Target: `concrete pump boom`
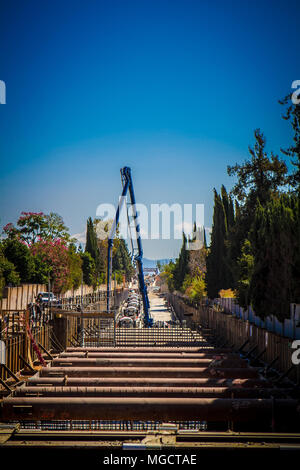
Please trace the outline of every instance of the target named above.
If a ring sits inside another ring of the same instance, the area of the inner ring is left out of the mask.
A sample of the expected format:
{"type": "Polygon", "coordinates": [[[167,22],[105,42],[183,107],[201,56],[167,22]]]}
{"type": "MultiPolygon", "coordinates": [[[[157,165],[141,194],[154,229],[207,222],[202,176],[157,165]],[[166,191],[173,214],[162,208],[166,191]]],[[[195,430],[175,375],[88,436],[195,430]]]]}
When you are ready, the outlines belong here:
{"type": "Polygon", "coordinates": [[[147,290],[147,287],[144,281],[143,264],[142,260],[143,254],[139,223],[136,208],[136,204],[130,168],[129,167],[125,167],[120,170],[123,184],[123,190],[112,226],[109,234],[108,243],[108,252],[107,275],[107,311],[110,312],[110,298],[111,284],[112,262],[112,252],[113,242],[119,221],[121,211],[129,190],[130,199],[133,212],[133,217],[135,225],[138,253],[134,258],[136,262],[138,273],[139,289],[142,296],[144,315],[144,325],[151,328],[153,322],[149,314],[149,307],[150,307],[147,290]]]}

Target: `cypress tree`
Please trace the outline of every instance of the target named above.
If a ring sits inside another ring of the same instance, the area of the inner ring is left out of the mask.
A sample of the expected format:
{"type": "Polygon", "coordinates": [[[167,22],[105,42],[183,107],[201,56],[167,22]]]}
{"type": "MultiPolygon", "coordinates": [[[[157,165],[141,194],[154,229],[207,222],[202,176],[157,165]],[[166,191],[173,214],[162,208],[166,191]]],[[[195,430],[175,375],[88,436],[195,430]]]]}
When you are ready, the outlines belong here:
{"type": "Polygon", "coordinates": [[[93,222],[91,217],[89,217],[87,221],[87,226],[86,241],[85,252],[88,252],[94,260],[95,264],[95,273],[97,279],[104,271],[104,268],[103,263],[100,256],[100,253],[97,240],[97,237],[93,222]]]}
{"type": "Polygon", "coordinates": [[[207,249],[207,243],[206,234],[205,227],[203,227],[204,239],[204,248],[207,249]]]}
{"type": "Polygon", "coordinates": [[[189,252],[187,249],[187,239],[184,233],[183,234],[183,238],[181,250],[179,256],[176,261],[173,273],[174,285],[174,286],[176,290],[180,290],[182,288],[184,281],[185,277],[189,272],[189,252]]]}
{"type": "Polygon", "coordinates": [[[299,104],[293,103],[291,93],[278,103],[287,106],[286,113],[283,117],[286,120],[290,121],[294,133],[293,138],[293,143],[286,149],[281,150],[285,155],[289,156],[294,167],[294,171],[292,173],[288,178],[288,182],[294,191],[300,195],[300,108],[299,104]]]}
{"type": "Polygon", "coordinates": [[[231,198],[229,198],[225,187],[222,185],[221,192],[221,197],[214,188],[214,205],[213,222],[210,247],[207,259],[207,272],[206,276],[208,296],[212,298],[216,297],[221,289],[226,289],[232,287],[232,277],[228,255],[227,243],[229,222],[233,223],[234,215],[230,214],[233,208],[233,204],[231,198]]]}
{"type": "Polygon", "coordinates": [[[84,284],[86,284],[90,286],[96,286],[95,266],[95,262],[94,260],[88,251],[86,251],[83,253],[81,252],[80,254],[82,261],[83,280],[84,284]]]}
{"type": "Polygon", "coordinates": [[[300,268],[299,259],[299,242],[297,238],[299,234],[298,203],[296,199],[288,195],[283,195],[279,198],[273,198],[266,206],[258,205],[251,233],[251,240],[254,256],[254,266],[250,286],[250,301],[256,314],[262,318],[274,314],[280,321],[290,317],[290,303],[299,301],[300,268]]]}
{"type": "Polygon", "coordinates": [[[287,167],[285,162],[277,156],[272,154],[269,158],[265,150],[266,140],[259,128],[254,131],[255,142],[253,147],[249,147],[250,158],[242,164],[227,167],[227,171],[230,176],[237,176],[237,181],[232,190],[232,194],[236,199],[235,221],[229,230],[228,243],[228,261],[231,265],[232,281],[232,287],[236,289],[241,275],[239,261],[245,240],[249,239],[249,233],[251,229],[257,208],[259,204],[264,206],[270,201],[273,196],[279,196],[281,189],[287,182],[287,167]],[[239,201],[240,205],[236,202],[239,201]]]}

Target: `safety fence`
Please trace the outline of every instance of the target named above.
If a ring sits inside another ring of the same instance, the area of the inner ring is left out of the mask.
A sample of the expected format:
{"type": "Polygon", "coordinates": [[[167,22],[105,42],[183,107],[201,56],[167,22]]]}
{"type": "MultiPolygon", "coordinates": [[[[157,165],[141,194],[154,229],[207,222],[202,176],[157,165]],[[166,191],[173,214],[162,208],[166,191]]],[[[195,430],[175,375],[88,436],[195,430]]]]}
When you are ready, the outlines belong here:
{"type": "Polygon", "coordinates": [[[0,300],[0,311],[5,310],[22,310],[26,309],[28,304],[35,301],[35,299],[39,292],[43,292],[47,289],[45,284],[24,284],[14,287],[5,287],[3,290],[2,297],[0,300]]]}
{"type": "Polygon", "coordinates": [[[300,339],[300,304],[290,303],[290,317],[280,321],[273,315],[269,316],[263,319],[256,315],[250,305],[246,310],[239,306],[235,298],[218,298],[214,300],[214,306],[219,307],[227,313],[229,313],[243,320],[247,320],[252,323],[271,332],[293,339],[300,339]]]}
{"type": "Polygon", "coordinates": [[[115,337],[116,331],[115,324],[118,310],[121,304],[127,297],[128,293],[128,289],[116,289],[110,293],[110,297],[111,313],[106,312],[106,302],[107,296],[105,291],[94,295],[88,294],[82,301],[82,305],[76,303],[63,305],[60,316],[61,320],[57,320],[55,327],[55,332],[63,349],[69,346],[113,346],[117,343],[115,337]]]}
{"type": "MultiPolygon", "coordinates": [[[[0,372],[0,376],[2,380],[8,379],[11,375],[10,371],[15,374],[21,370],[28,362],[28,360],[33,359],[35,354],[33,343],[30,342],[25,332],[19,332],[9,336],[4,335],[0,341],[1,345],[0,360],[1,367],[0,372]]],[[[51,336],[52,332],[52,327],[49,323],[42,326],[31,328],[31,333],[35,343],[47,350],[51,350],[52,342],[51,336]]]]}
{"type": "Polygon", "coordinates": [[[220,341],[231,347],[237,348],[246,343],[244,350],[254,356],[259,356],[259,359],[267,364],[272,364],[275,369],[283,373],[289,373],[290,377],[299,382],[300,375],[298,366],[292,363],[292,355],[294,351],[292,347],[292,340],[267,330],[223,311],[218,311],[211,307],[206,306],[205,304],[194,307],[183,298],[177,295],[168,293],[166,297],[180,318],[186,318],[195,325],[198,325],[211,331],[215,339],[220,341]]]}
{"type": "Polygon", "coordinates": [[[73,321],[69,319],[68,324],[67,346],[85,346],[83,347],[111,346],[115,346],[115,326],[114,317],[107,318],[104,313],[102,316],[100,315],[95,318],[78,318],[75,321],[76,327],[74,328],[74,319],[73,321]]]}
{"type": "MultiPolygon", "coordinates": [[[[0,379],[5,380],[11,376],[11,372],[15,374],[25,367],[30,368],[37,357],[36,351],[33,343],[29,337],[29,333],[44,356],[48,350],[62,351],[68,346],[74,346],[83,344],[87,346],[108,345],[114,344],[114,337],[115,333],[113,317],[103,319],[100,314],[97,318],[86,318],[90,312],[95,313],[105,309],[106,301],[106,292],[102,291],[94,294],[87,294],[86,296],[67,299],[58,309],[53,306],[41,305],[32,303],[26,310],[1,310],[0,315],[0,379]],[[67,309],[73,310],[75,314],[68,315],[64,314],[67,309]],[[81,315],[83,305],[86,313],[81,315]],[[81,306],[77,310],[78,300],[81,306]],[[30,330],[28,335],[27,326],[30,330]]],[[[119,289],[111,292],[111,304],[113,309],[118,307],[127,295],[127,289],[119,289]]]]}

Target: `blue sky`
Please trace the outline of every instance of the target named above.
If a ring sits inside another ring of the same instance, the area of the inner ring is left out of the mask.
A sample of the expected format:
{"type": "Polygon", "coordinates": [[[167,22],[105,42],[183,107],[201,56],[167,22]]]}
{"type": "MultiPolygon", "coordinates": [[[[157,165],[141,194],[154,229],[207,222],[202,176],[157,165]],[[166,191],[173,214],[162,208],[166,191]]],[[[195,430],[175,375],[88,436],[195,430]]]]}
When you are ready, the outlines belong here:
{"type": "MultiPolygon", "coordinates": [[[[132,168],[137,201],[143,203],[205,203],[205,226],[212,226],[213,187],[219,189],[222,183],[229,189],[235,181],[226,174],[227,165],[243,161],[248,156],[248,145],[253,143],[253,130],[260,127],[266,135],[268,149],[277,152],[291,141],[290,125],[281,118],[282,110],[277,101],[291,91],[291,83],[300,77],[299,63],[297,59],[299,40],[299,5],[297,1],[142,1],[62,1],[8,1],[0,0],[0,79],[6,82],[6,104],[0,106],[1,205],[0,209],[1,225],[16,221],[21,211],[54,211],[62,215],[72,234],[83,232],[87,216],[95,216],[97,206],[103,202],[116,203],[121,189],[119,169],[126,165],[132,168]]],[[[145,247],[145,256],[162,257],[157,244],[148,242],[145,247]]],[[[165,247],[166,257],[176,254],[165,247]]]]}

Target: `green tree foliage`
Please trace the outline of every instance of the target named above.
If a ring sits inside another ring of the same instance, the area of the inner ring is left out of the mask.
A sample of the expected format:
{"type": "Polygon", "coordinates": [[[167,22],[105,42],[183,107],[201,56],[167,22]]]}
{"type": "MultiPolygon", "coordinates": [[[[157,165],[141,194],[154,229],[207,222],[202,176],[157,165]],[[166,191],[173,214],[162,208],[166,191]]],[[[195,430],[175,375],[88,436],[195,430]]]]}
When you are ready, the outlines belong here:
{"type": "Polygon", "coordinates": [[[70,267],[70,261],[68,248],[61,239],[53,241],[49,240],[41,240],[31,246],[30,249],[33,256],[37,258],[42,265],[45,266],[48,271],[47,275],[50,276],[51,284],[53,287],[53,291],[57,293],[65,292],[68,288],[70,284],[70,267]]]}
{"type": "Polygon", "coordinates": [[[41,213],[29,212],[22,212],[17,222],[19,238],[25,242],[29,245],[33,244],[39,240],[45,238],[46,228],[46,222],[44,213],[40,212],[41,213]]]}
{"type": "Polygon", "coordinates": [[[37,213],[35,212],[22,212],[17,222],[17,227],[15,227],[10,223],[5,226],[3,230],[8,238],[17,238],[20,240],[25,242],[28,246],[33,244],[40,240],[55,240],[60,239],[66,242],[70,239],[68,229],[65,225],[61,216],[52,212],[48,216],[42,212],[37,213]]]}
{"type": "Polygon", "coordinates": [[[227,289],[232,287],[233,282],[227,244],[228,244],[228,236],[234,221],[234,216],[233,203],[224,186],[222,186],[220,196],[214,188],[214,203],[213,222],[210,247],[208,251],[207,262],[207,276],[206,274],[208,296],[211,298],[217,297],[218,293],[221,289],[227,289]]]}
{"type": "Polygon", "coordinates": [[[50,215],[45,215],[45,226],[43,236],[44,240],[45,239],[53,240],[60,239],[65,242],[71,241],[70,239],[69,230],[66,226],[64,222],[62,217],[58,214],[50,211],[50,215]]]}
{"type": "Polygon", "coordinates": [[[3,252],[6,259],[12,263],[15,267],[16,272],[19,274],[21,282],[26,283],[34,282],[33,281],[35,277],[35,264],[29,248],[25,243],[20,241],[16,238],[12,239],[7,239],[3,241],[3,252]]]}
{"type": "Polygon", "coordinates": [[[228,174],[237,176],[237,181],[232,191],[236,198],[235,222],[229,231],[228,242],[229,259],[231,264],[238,302],[244,309],[251,305],[257,315],[263,318],[274,314],[280,321],[290,316],[290,302],[300,302],[300,224],[299,195],[285,192],[287,181],[296,190],[298,189],[299,165],[299,111],[290,106],[286,118],[291,120],[295,133],[294,144],[286,150],[285,154],[296,158],[296,171],[288,177],[286,164],[272,153],[270,158],[265,151],[265,138],[259,130],[254,131],[256,141],[253,149],[249,149],[251,158],[243,164],[228,168],[228,174]]]}
{"type": "Polygon", "coordinates": [[[0,298],[2,298],[2,295],[3,289],[6,285],[10,285],[15,286],[19,285],[21,281],[19,274],[17,273],[14,265],[12,262],[8,261],[4,254],[2,246],[0,246],[0,298]]]}
{"type": "Polygon", "coordinates": [[[105,266],[100,251],[100,245],[98,242],[96,233],[94,225],[91,216],[87,221],[87,226],[86,241],[85,252],[89,252],[95,263],[95,275],[98,282],[101,277],[105,272],[105,266]]]}
{"type": "Polygon", "coordinates": [[[206,290],[206,285],[205,283],[204,274],[199,274],[195,276],[190,276],[192,275],[187,274],[184,281],[182,288],[182,291],[193,301],[198,302],[200,301],[207,295],[206,290]]]}
{"type": "Polygon", "coordinates": [[[237,299],[240,306],[245,309],[250,305],[250,284],[252,277],[254,265],[254,259],[252,246],[250,241],[247,238],[244,242],[241,253],[241,255],[238,259],[239,277],[237,285],[237,299]]]}
{"type": "Polygon", "coordinates": [[[84,284],[86,284],[90,286],[96,287],[95,264],[95,262],[90,253],[86,251],[80,254],[82,261],[83,280],[84,284]]]}
{"type": "MultiPolygon", "coordinates": [[[[173,261],[163,266],[160,276],[167,285],[170,292],[175,290],[180,291],[192,300],[197,302],[201,300],[206,294],[205,274],[206,266],[205,257],[206,259],[206,250],[203,246],[201,249],[189,251],[187,248],[187,240],[185,234],[183,234],[183,242],[179,256],[174,263],[173,261]]],[[[196,231],[194,226],[194,228],[194,234],[196,231]]]]}
{"type": "Polygon", "coordinates": [[[206,231],[204,226],[204,233],[203,231],[204,235],[204,247],[206,250],[208,246],[207,246],[206,231]]]}
{"type": "Polygon", "coordinates": [[[50,279],[50,273],[52,269],[51,264],[52,263],[49,263],[47,259],[42,253],[36,252],[34,256],[32,253],[32,249],[34,248],[34,244],[31,248],[31,253],[33,258],[35,269],[34,275],[31,282],[41,284],[47,284],[47,286],[50,279]]]}
{"type": "Polygon", "coordinates": [[[129,281],[132,277],[135,271],[133,267],[130,255],[128,249],[127,245],[124,239],[120,238],[116,238],[114,241],[114,245],[112,261],[112,268],[113,274],[118,273],[125,276],[126,280],[129,281]]]}
{"type": "Polygon", "coordinates": [[[251,228],[258,204],[265,205],[272,197],[277,196],[282,192],[287,182],[287,167],[285,162],[273,154],[269,157],[265,150],[266,144],[266,140],[262,132],[258,128],[254,132],[255,142],[254,147],[249,147],[250,158],[242,164],[227,167],[228,175],[237,177],[237,181],[233,188],[231,193],[236,199],[235,222],[231,227],[228,233],[228,262],[231,266],[232,280],[232,287],[238,289],[238,283],[241,276],[239,260],[245,240],[249,238],[249,233],[251,228]]]}
{"type": "Polygon", "coordinates": [[[160,276],[162,279],[167,285],[169,292],[173,292],[175,289],[174,280],[174,276],[175,264],[172,260],[169,264],[165,264],[161,273],[160,272],[160,276]]]}
{"type": "Polygon", "coordinates": [[[90,253],[90,254],[94,260],[96,259],[98,254],[97,239],[96,234],[94,228],[93,222],[91,217],[89,217],[87,221],[86,241],[85,250],[86,252],[90,253]]]}
{"type": "Polygon", "coordinates": [[[230,176],[236,176],[238,180],[232,190],[232,194],[244,205],[248,212],[251,211],[251,215],[254,214],[257,204],[257,199],[261,204],[265,204],[270,198],[272,194],[277,193],[287,182],[287,167],[285,162],[277,156],[272,153],[270,158],[265,151],[266,140],[259,128],[254,131],[255,141],[254,147],[249,147],[250,159],[245,161],[242,165],[238,164],[227,167],[227,171],[230,176]]]}
{"type": "Polygon", "coordinates": [[[300,275],[299,234],[300,236],[299,198],[285,194],[273,199],[267,205],[258,207],[251,232],[251,240],[254,256],[254,266],[250,286],[250,301],[256,314],[263,318],[272,314],[281,320],[290,316],[290,302],[300,302],[300,290],[299,285],[300,275]]]}
{"type": "Polygon", "coordinates": [[[290,157],[291,161],[295,168],[291,175],[289,175],[288,182],[293,189],[300,194],[300,108],[299,104],[294,104],[292,101],[292,97],[290,94],[281,101],[279,103],[286,107],[286,112],[283,118],[291,123],[292,128],[294,133],[293,139],[293,143],[286,149],[280,149],[284,154],[290,157]]]}
{"type": "Polygon", "coordinates": [[[68,288],[71,289],[76,289],[80,286],[83,281],[82,260],[80,253],[77,253],[76,246],[72,243],[71,243],[68,248],[69,268],[69,273],[68,288]]]}
{"type": "Polygon", "coordinates": [[[30,283],[48,283],[49,278],[57,293],[65,290],[70,286],[77,286],[81,273],[80,267],[81,259],[70,246],[70,252],[67,245],[71,240],[66,227],[61,216],[52,212],[48,215],[41,212],[22,212],[17,222],[17,228],[10,223],[5,226],[3,231],[6,236],[2,243],[4,256],[9,262],[13,264],[18,280],[15,276],[15,282],[30,283]]]}
{"type": "Polygon", "coordinates": [[[175,264],[173,272],[173,278],[174,286],[175,290],[181,290],[182,287],[185,279],[185,275],[189,274],[189,252],[187,248],[187,239],[184,233],[183,232],[183,237],[182,246],[180,251],[179,256],[176,261],[175,264]]]}

